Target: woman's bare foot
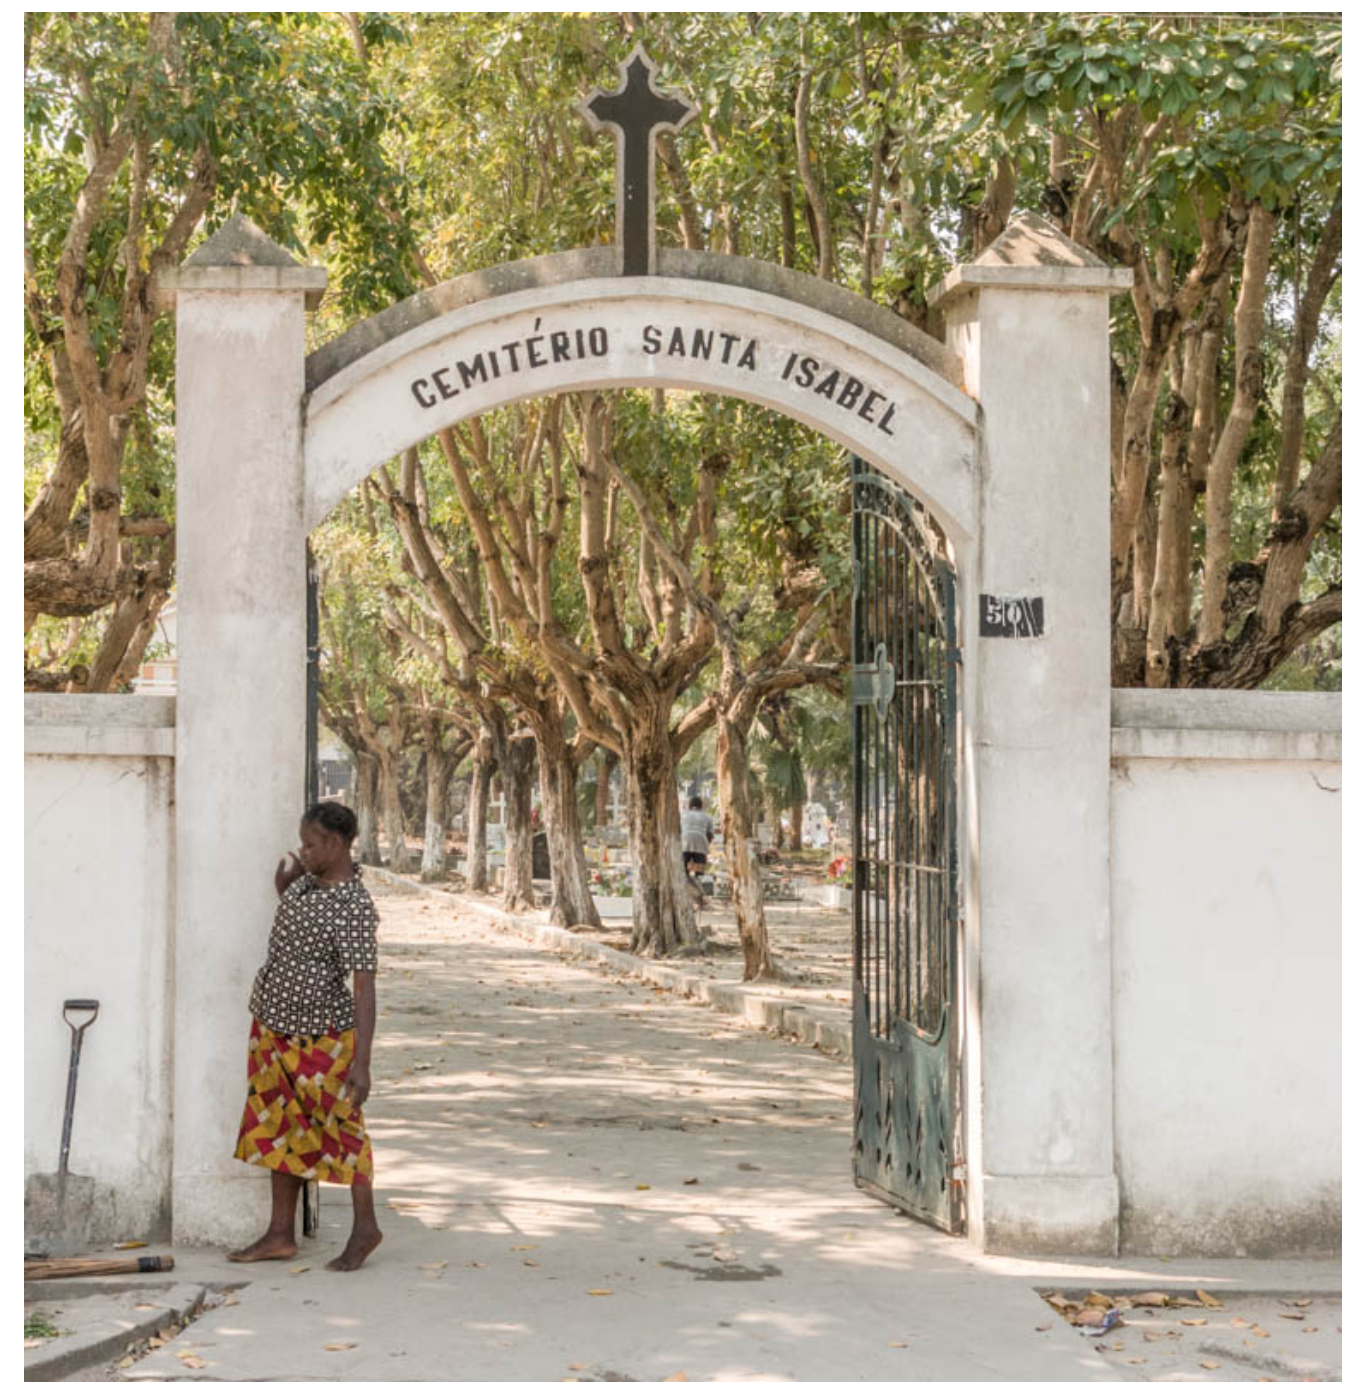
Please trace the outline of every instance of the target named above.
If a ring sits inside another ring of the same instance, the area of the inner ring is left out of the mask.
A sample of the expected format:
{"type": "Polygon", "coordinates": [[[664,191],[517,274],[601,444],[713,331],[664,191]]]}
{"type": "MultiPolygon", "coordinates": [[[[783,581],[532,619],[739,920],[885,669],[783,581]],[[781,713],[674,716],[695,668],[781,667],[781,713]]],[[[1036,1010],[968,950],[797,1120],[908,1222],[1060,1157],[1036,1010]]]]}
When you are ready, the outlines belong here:
{"type": "Polygon", "coordinates": [[[269,1231],[249,1246],[226,1254],[227,1260],[239,1263],[248,1263],[273,1260],[285,1260],[297,1256],[298,1249],[295,1239],[269,1231]]]}
{"type": "Polygon", "coordinates": [[[382,1241],[383,1234],[375,1230],[361,1234],[355,1229],[347,1243],[343,1252],[336,1258],[325,1264],[325,1269],[332,1271],[353,1271],[359,1269],[368,1257],[382,1241]]]}

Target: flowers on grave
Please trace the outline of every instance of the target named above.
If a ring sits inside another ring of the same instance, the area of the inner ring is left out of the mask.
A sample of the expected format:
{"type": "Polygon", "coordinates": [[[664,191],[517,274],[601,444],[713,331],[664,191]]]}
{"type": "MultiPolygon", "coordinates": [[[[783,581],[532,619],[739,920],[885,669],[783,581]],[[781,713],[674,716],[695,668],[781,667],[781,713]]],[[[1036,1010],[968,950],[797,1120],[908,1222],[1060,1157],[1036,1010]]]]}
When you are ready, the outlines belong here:
{"type": "Polygon", "coordinates": [[[827,867],[826,874],[829,881],[841,887],[851,887],[852,873],[851,864],[848,858],[840,855],[831,860],[827,867]]]}

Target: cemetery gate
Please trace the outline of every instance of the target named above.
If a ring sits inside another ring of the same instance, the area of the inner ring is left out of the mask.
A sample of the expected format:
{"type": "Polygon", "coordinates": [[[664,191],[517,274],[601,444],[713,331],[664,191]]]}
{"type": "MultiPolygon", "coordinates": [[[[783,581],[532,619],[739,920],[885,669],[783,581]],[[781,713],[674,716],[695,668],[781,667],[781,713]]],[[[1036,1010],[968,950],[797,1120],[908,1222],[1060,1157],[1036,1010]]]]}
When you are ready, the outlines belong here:
{"type": "Polygon", "coordinates": [[[859,1186],[916,1216],[956,1233],[964,1228],[963,1156],[960,1150],[958,1025],[954,999],[957,968],[956,731],[958,653],[954,570],[945,558],[943,539],[915,500],[893,482],[854,459],[852,522],[853,555],[852,678],[853,810],[852,861],[854,1113],[853,1170],[859,1186]]]}

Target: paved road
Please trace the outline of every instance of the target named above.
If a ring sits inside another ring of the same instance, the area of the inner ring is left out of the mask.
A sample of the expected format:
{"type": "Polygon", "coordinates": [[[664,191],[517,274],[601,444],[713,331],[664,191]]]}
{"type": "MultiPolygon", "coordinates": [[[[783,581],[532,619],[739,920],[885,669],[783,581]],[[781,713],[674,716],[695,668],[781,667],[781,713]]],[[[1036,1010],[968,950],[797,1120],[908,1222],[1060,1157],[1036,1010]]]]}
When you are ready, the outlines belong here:
{"type": "Polygon", "coordinates": [[[850,1066],[745,1027],[709,1009],[545,952],[435,901],[384,895],[375,1090],[369,1108],[385,1242],[363,1271],[347,1278],[319,1270],[346,1236],[346,1192],[325,1191],[320,1242],[307,1244],[296,1264],[234,1269],[201,1254],[181,1254],[181,1266],[206,1281],[249,1281],[233,1307],[209,1311],[179,1338],[116,1375],[129,1378],[358,1379],[374,1382],[841,1382],[1117,1379],[1127,1372],[1059,1321],[1034,1293],[1043,1269],[994,1260],[905,1219],[853,1189],[849,1173],[850,1066]]]}

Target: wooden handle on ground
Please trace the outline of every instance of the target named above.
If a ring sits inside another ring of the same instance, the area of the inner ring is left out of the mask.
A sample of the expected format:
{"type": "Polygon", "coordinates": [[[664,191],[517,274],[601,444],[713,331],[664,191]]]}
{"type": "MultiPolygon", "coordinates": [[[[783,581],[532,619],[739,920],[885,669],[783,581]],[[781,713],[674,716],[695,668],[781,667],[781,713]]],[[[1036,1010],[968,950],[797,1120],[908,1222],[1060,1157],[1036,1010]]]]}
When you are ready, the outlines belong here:
{"type": "Polygon", "coordinates": [[[104,1258],[59,1258],[24,1262],[24,1279],[48,1279],[69,1277],[170,1271],[175,1263],[171,1254],[112,1259],[104,1258]]]}

